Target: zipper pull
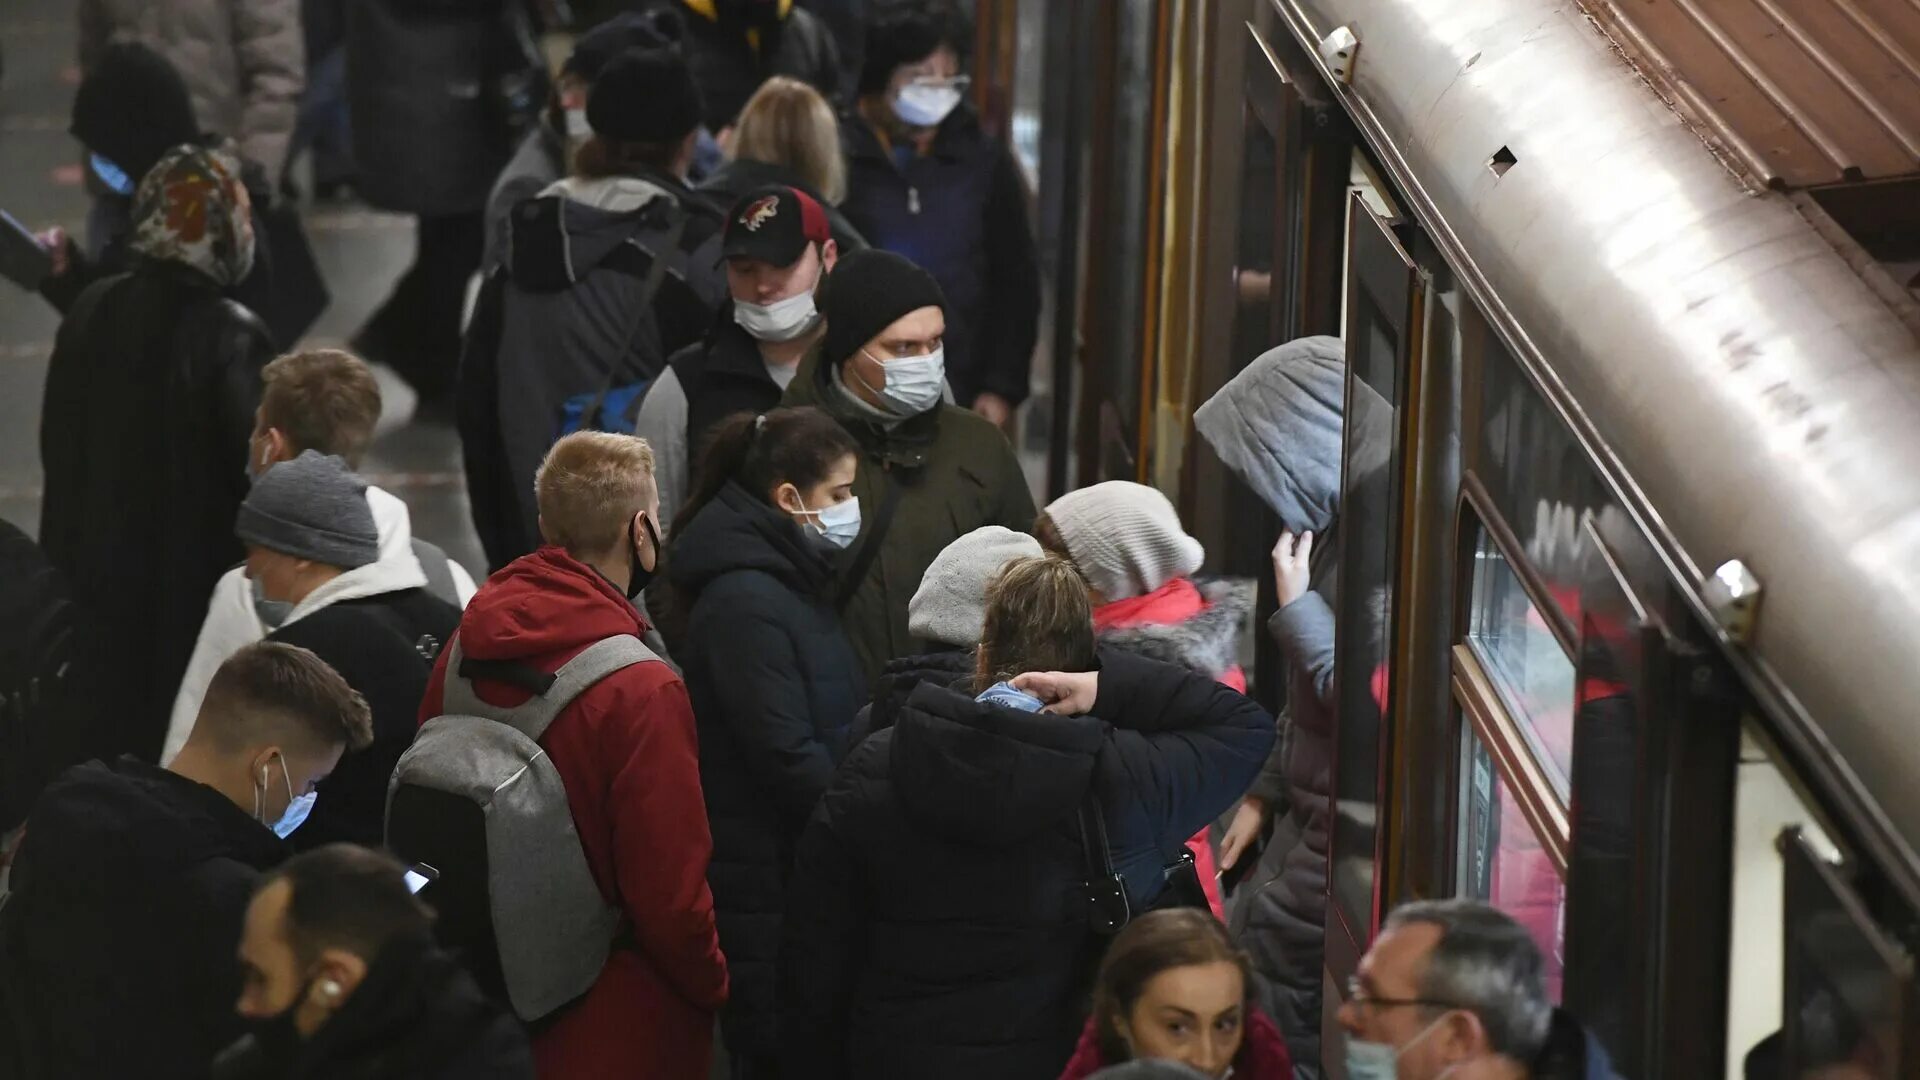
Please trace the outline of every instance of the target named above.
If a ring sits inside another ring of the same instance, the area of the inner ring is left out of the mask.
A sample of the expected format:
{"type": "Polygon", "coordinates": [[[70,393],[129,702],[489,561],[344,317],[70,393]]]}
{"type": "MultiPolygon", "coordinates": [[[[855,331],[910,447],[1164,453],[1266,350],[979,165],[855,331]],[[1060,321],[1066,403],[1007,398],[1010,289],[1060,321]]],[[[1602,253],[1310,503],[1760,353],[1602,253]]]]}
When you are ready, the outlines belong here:
{"type": "Polygon", "coordinates": [[[917,186],[910,186],[908,192],[908,208],[911,215],[918,215],[921,213],[921,205],[920,198],[917,186]]]}

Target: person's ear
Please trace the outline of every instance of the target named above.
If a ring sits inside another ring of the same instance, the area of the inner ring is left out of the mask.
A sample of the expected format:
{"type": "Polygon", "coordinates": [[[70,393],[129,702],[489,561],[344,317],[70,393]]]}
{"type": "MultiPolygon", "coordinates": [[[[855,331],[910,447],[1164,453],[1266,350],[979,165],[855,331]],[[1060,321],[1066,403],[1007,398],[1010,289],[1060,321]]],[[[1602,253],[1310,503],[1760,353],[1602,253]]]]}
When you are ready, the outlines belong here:
{"type": "Polygon", "coordinates": [[[820,252],[824,273],[831,273],[837,262],[838,254],[837,242],[832,239],[828,239],[821,246],[820,252]]]}
{"type": "Polygon", "coordinates": [[[796,486],[789,482],[783,482],[772,492],[772,501],[777,508],[789,514],[803,513],[807,510],[796,486]]]}
{"type": "Polygon", "coordinates": [[[1448,1064],[1458,1064],[1484,1056],[1491,1052],[1486,1030],[1478,1015],[1468,1010],[1458,1010],[1448,1015],[1437,1033],[1441,1060],[1448,1064]]]}
{"type": "Polygon", "coordinates": [[[355,953],[340,948],[328,948],[321,952],[315,976],[310,985],[310,998],[317,1006],[328,1011],[337,1011],[364,980],[368,970],[366,961],[355,953]]]}
{"type": "Polygon", "coordinates": [[[260,458],[255,464],[263,472],[275,464],[289,460],[288,440],[284,432],[277,428],[270,427],[265,429],[261,441],[260,458]]]}

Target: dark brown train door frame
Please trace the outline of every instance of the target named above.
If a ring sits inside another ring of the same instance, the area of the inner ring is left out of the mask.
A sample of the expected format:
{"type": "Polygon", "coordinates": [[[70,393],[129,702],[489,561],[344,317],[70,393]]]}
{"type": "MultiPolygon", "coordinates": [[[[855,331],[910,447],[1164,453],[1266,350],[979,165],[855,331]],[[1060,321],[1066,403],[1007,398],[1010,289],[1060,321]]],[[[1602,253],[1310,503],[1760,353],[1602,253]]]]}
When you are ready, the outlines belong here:
{"type": "Polygon", "coordinates": [[[1567,877],[1565,1004],[1599,1035],[1626,1075],[1673,1078],[1724,1075],[1734,805],[1741,715],[1750,706],[1744,690],[1689,613],[1643,533],[1611,514],[1582,523],[1590,568],[1581,588],[1571,793],[1571,845],[1567,877]]]}
{"type": "Polygon", "coordinates": [[[1397,585],[1406,579],[1399,529],[1404,520],[1405,448],[1413,445],[1426,294],[1420,270],[1390,223],[1380,220],[1356,191],[1348,203],[1345,349],[1347,358],[1342,497],[1335,539],[1339,560],[1339,597],[1336,609],[1336,726],[1333,737],[1334,798],[1329,851],[1325,962],[1336,988],[1355,970],[1385,911],[1388,830],[1383,809],[1390,805],[1390,770],[1396,701],[1392,663],[1402,652],[1402,625],[1395,615],[1397,585]],[[1381,398],[1393,413],[1385,461],[1378,461],[1380,447],[1362,442],[1382,436],[1364,415],[1381,398]],[[1359,868],[1364,858],[1368,880],[1361,889],[1345,889],[1342,874],[1359,868]],[[1346,901],[1357,899],[1365,892],[1364,910],[1349,910],[1346,901]],[[1367,511],[1377,503],[1386,520],[1368,520],[1367,511]],[[1365,811],[1372,821],[1363,839],[1359,815],[1365,811]],[[1377,608],[1372,597],[1383,586],[1385,609],[1377,608]],[[1373,467],[1356,471],[1356,459],[1373,467]]]}

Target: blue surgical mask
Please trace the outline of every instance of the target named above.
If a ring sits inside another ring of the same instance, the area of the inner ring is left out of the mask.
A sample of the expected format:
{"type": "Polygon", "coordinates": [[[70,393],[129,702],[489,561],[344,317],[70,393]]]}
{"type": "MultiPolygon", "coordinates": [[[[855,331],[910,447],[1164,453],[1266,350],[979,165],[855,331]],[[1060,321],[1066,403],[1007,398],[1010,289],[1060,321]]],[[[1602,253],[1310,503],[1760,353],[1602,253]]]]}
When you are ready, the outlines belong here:
{"type": "Polygon", "coordinates": [[[260,582],[255,579],[249,579],[249,584],[254,612],[264,628],[270,633],[282,626],[287,620],[295,606],[292,602],[268,599],[263,593],[260,582]]]}
{"type": "Polygon", "coordinates": [[[883,360],[862,349],[864,354],[881,363],[884,378],[882,387],[875,388],[868,384],[882,399],[889,411],[900,417],[913,417],[934,408],[940,403],[945,389],[944,366],[944,348],[940,347],[923,356],[883,360]]]}
{"type": "MultiPolygon", "coordinates": [[[[1347,1037],[1345,1051],[1346,1073],[1350,1080],[1396,1080],[1398,1059],[1439,1027],[1445,1018],[1444,1014],[1398,1049],[1388,1044],[1347,1037]]],[[[1441,1076],[1453,1071],[1450,1066],[1441,1076]]]]}
{"type": "MultiPolygon", "coordinates": [[[[284,783],[290,801],[282,815],[270,826],[277,836],[283,839],[287,838],[301,826],[310,814],[317,800],[317,791],[294,796],[288,772],[283,753],[279,759],[284,783]]],[[[268,781],[267,766],[262,766],[258,784],[255,789],[255,818],[263,822],[265,792],[268,781]]]]}
{"type": "Polygon", "coordinates": [[[836,547],[843,549],[850,547],[859,534],[862,526],[862,517],[858,497],[850,497],[844,501],[824,507],[817,511],[808,510],[802,500],[802,513],[816,519],[807,523],[829,543],[836,547]]]}

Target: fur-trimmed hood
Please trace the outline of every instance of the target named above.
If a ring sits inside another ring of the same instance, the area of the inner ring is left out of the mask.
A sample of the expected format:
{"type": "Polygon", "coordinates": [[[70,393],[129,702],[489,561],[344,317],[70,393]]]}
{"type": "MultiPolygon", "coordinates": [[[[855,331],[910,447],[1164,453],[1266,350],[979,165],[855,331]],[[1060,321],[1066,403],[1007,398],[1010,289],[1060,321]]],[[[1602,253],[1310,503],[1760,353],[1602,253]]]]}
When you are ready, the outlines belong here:
{"type": "Polygon", "coordinates": [[[1103,645],[1187,668],[1195,673],[1217,678],[1238,667],[1242,634],[1255,604],[1254,582],[1246,579],[1219,579],[1199,581],[1177,579],[1161,589],[1136,599],[1103,606],[1096,614],[1097,639],[1103,645]],[[1102,616],[1124,605],[1140,605],[1131,617],[1115,626],[1102,616]],[[1192,603],[1190,590],[1196,589],[1201,603],[1196,609],[1192,603]],[[1167,611],[1179,614],[1168,620],[1158,616],[1167,611]]]}

